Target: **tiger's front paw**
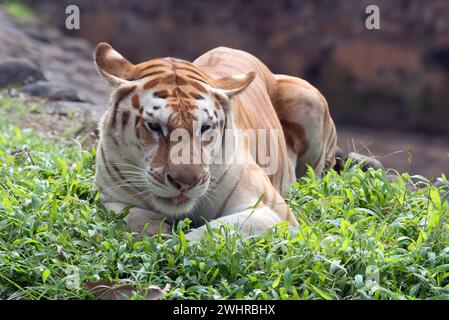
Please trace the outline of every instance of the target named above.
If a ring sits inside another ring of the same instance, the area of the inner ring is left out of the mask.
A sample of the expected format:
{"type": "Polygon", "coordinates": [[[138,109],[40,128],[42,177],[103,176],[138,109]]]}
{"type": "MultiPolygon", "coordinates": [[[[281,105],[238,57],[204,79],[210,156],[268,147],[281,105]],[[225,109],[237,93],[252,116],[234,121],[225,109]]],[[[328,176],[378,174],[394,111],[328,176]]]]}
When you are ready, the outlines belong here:
{"type": "Polygon", "coordinates": [[[149,236],[158,235],[160,231],[160,233],[164,238],[168,238],[171,234],[172,229],[170,225],[163,222],[152,222],[154,223],[150,223],[145,227],[144,225],[141,229],[141,231],[143,230],[147,236],[149,236]]]}
{"type": "Polygon", "coordinates": [[[131,231],[139,233],[144,232],[148,236],[158,235],[160,231],[162,236],[168,237],[171,233],[171,226],[161,220],[157,220],[149,219],[144,217],[136,216],[132,216],[128,215],[124,220],[131,231]]]}
{"type": "Polygon", "coordinates": [[[200,240],[205,230],[204,228],[200,227],[201,228],[193,229],[192,229],[187,233],[185,235],[186,240],[191,241],[195,241],[200,240]]]}

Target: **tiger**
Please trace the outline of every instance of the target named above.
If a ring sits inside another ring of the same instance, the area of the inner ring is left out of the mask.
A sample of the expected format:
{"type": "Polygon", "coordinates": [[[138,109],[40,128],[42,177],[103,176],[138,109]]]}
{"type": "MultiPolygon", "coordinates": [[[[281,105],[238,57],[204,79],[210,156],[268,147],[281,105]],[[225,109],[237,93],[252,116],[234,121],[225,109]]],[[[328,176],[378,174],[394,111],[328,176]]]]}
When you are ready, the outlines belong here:
{"type": "Polygon", "coordinates": [[[223,224],[236,227],[243,235],[261,234],[273,227],[283,223],[290,228],[298,228],[299,224],[285,200],[289,187],[311,167],[318,175],[335,164],[336,131],[326,100],[318,90],[306,81],[293,76],[272,73],[264,63],[246,51],[219,46],[205,53],[192,62],[170,57],[151,59],[134,65],[106,42],[97,44],[94,55],[95,64],[101,76],[108,81],[112,88],[108,106],[99,123],[99,137],[96,156],[95,183],[99,190],[101,200],[109,212],[128,212],[124,218],[129,229],[146,235],[170,234],[174,223],[183,217],[189,217],[194,227],[184,234],[189,241],[201,239],[207,228],[220,228],[223,224]],[[267,171],[267,166],[257,155],[248,157],[242,162],[235,161],[237,156],[244,154],[252,147],[243,136],[246,130],[270,130],[279,133],[271,140],[256,135],[256,143],[277,145],[273,158],[277,165],[276,170],[267,171]],[[227,161],[212,161],[231,138],[241,142],[230,148],[227,161]],[[173,138],[173,133],[180,129],[189,139],[181,143],[180,137],[173,138]],[[184,155],[189,161],[180,162],[171,159],[185,149],[184,155]]]}

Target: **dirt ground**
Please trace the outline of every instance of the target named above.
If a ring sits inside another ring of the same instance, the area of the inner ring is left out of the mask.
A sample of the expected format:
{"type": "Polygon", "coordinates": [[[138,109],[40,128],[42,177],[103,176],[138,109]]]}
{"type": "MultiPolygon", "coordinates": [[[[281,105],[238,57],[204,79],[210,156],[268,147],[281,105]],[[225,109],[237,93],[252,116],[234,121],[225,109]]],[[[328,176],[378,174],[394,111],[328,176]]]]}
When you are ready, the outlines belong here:
{"type": "Polygon", "coordinates": [[[395,131],[354,128],[349,127],[338,127],[338,144],[344,151],[355,151],[360,153],[373,155],[382,162],[386,168],[393,168],[401,172],[407,171],[411,174],[419,174],[428,177],[438,177],[443,173],[449,177],[449,137],[445,136],[430,136],[413,133],[403,133],[395,131]]]}

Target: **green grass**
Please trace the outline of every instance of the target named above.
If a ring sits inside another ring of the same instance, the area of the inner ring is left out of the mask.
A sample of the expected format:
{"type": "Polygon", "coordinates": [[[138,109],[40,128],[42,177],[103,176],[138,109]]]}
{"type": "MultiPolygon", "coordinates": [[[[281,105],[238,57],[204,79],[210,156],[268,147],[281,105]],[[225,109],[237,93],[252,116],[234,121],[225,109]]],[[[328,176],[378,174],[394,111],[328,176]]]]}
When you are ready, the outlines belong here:
{"type": "Polygon", "coordinates": [[[22,21],[34,16],[34,14],[32,10],[25,4],[19,1],[3,0],[0,3],[1,4],[5,5],[6,10],[9,15],[14,19],[18,21],[22,21]]]}
{"type": "Polygon", "coordinates": [[[137,240],[126,229],[120,215],[106,215],[92,184],[95,151],[83,149],[74,143],[61,145],[30,130],[15,128],[0,116],[0,180],[0,299],[79,299],[94,298],[83,283],[105,279],[131,284],[138,288],[171,285],[166,299],[430,299],[449,299],[449,263],[448,192],[429,185],[423,177],[417,192],[410,191],[411,179],[406,173],[395,183],[388,182],[385,172],[369,170],[366,174],[358,168],[347,165],[342,174],[331,171],[322,179],[316,178],[312,172],[293,186],[289,202],[300,222],[300,229],[291,231],[282,225],[262,235],[243,239],[230,228],[209,232],[201,242],[185,242],[186,222],[176,226],[172,238],[166,239],[156,236],[137,240]]]}

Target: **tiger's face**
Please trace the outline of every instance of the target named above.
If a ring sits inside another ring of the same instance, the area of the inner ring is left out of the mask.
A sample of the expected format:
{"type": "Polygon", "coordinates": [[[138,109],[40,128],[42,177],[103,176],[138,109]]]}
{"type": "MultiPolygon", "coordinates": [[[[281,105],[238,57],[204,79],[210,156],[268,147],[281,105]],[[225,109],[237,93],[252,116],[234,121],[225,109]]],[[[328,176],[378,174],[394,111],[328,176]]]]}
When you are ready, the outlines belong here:
{"type": "Polygon", "coordinates": [[[136,65],[129,62],[107,44],[102,43],[97,46],[95,57],[99,71],[114,87],[109,109],[105,114],[101,127],[101,140],[102,153],[105,153],[104,162],[111,162],[114,170],[113,174],[121,178],[119,183],[125,183],[147,197],[146,201],[157,211],[166,215],[177,215],[190,212],[209,189],[211,178],[210,163],[222,146],[224,131],[231,112],[230,103],[232,96],[244,90],[254,79],[254,73],[211,80],[206,74],[189,62],[171,58],[155,59],[136,65]]]}
{"type": "Polygon", "coordinates": [[[199,199],[207,192],[210,181],[209,161],[213,151],[221,146],[221,139],[226,117],[225,109],[218,106],[216,98],[208,92],[199,90],[193,86],[186,84],[181,87],[176,84],[173,74],[168,71],[168,75],[156,78],[158,81],[139,81],[138,87],[130,95],[121,108],[130,112],[130,123],[124,128],[131,131],[129,135],[133,143],[137,146],[135,155],[147,176],[149,191],[151,189],[152,203],[159,211],[181,213],[190,211],[195,203],[199,199]]]}

